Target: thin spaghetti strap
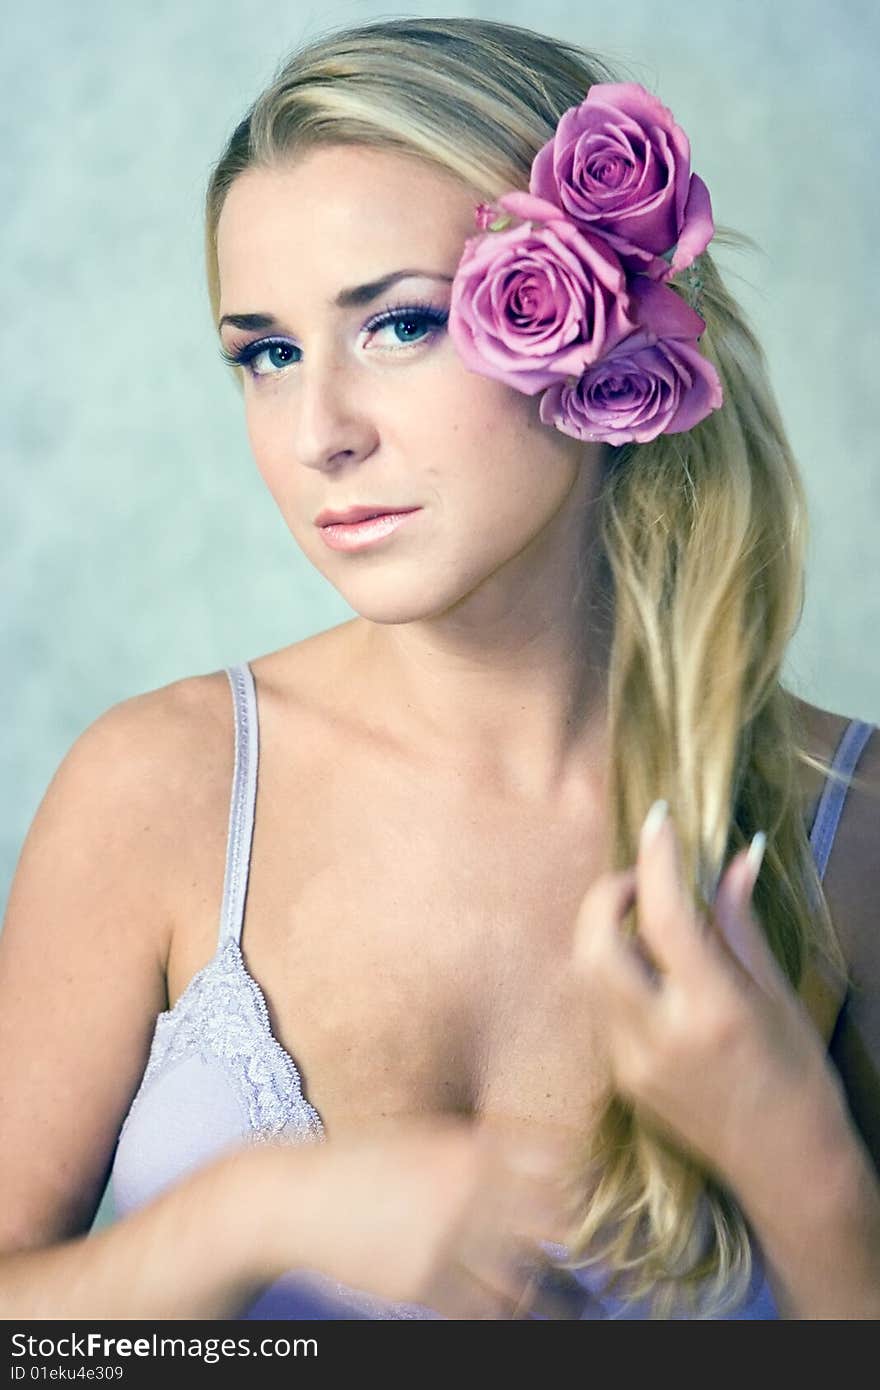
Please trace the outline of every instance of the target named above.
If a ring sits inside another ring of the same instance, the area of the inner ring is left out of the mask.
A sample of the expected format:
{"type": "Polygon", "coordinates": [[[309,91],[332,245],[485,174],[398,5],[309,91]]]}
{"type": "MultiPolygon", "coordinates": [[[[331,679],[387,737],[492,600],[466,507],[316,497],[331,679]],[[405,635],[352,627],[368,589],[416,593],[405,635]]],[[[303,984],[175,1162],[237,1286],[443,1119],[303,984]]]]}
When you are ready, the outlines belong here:
{"type": "Polygon", "coordinates": [[[230,805],[223,898],[221,910],[218,951],[234,940],[240,946],[253,833],[259,750],[258,724],[255,685],[249,665],[244,662],[225,668],[233,694],[235,743],[233,780],[230,805]]]}
{"type": "MultiPolygon", "coordinates": [[[[810,842],[820,880],[824,875],[849,785],[827,777],[816,811],[810,835],[810,842]]],[[[865,745],[877,725],[858,719],[852,719],[846,727],[833,757],[831,767],[846,775],[852,774],[865,745]]]]}

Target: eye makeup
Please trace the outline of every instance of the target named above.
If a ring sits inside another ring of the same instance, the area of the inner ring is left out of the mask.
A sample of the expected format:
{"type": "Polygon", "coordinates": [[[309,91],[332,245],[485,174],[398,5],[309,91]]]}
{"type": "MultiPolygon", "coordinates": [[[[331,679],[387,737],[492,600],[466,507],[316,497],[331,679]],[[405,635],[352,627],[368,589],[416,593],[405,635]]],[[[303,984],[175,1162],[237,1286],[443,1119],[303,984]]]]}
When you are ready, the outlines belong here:
{"type": "MultiPolygon", "coordinates": [[[[431,340],[447,323],[449,314],[428,301],[417,301],[401,306],[388,306],[364,324],[364,332],[373,333],[390,326],[397,327],[405,324],[430,329],[428,337],[423,337],[408,343],[398,343],[397,347],[391,349],[392,353],[404,351],[431,340]]],[[[253,378],[278,375],[278,371],[257,371],[254,365],[257,359],[275,349],[288,352],[299,351],[296,345],[283,338],[275,336],[238,345],[233,343],[229,350],[221,346],[220,355],[227,364],[245,368],[253,378]]],[[[288,360],[280,364],[279,371],[293,364],[288,360]]]]}

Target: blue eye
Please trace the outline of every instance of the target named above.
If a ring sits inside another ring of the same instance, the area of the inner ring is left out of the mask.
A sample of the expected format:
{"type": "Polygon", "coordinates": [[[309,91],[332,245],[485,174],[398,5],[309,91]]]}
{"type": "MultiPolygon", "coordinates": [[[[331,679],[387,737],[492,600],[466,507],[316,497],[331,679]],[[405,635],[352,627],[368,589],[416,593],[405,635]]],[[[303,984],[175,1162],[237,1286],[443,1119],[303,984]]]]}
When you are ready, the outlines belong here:
{"type": "Polygon", "coordinates": [[[282,368],[290,364],[290,354],[297,350],[294,345],[282,340],[261,340],[229,353],[221,349],[221,355],[228,363],[245,366],[252,376],[263,376],[277,374],[270,369],[258,371],[251,365],[258,358],[265,356],[270,357],[272,353],[287,354],[286,358],[282,357],[280,361],[276,359],[271,365],[282,368]]]}
{"type": "MultiPolygon", "coordinates": [[[[296,346],[283,339],[263,339],[238,347],[233,347],[231,351],[221,348],[220,355],[227,364],[244,367],[253,378],[276,375],[291,363],[291,354],[299,350],[296,346]],[[256,359],[266,356],[271,363],[273,353],[280,355],[272,365],[279,370],[255,370],[256,359]]],[[[436,308],[430,304],[414,304],[410,306],[387,309],[369,321],[365,326],[365,331],[376,332],[386,327],[422,330],[428,329],[439,332],[448,320],[448,312],[436,308]]],[[[391,352],[397,352],[425,341],[424,337],[417,338],[407,337],[391,352]]]]}

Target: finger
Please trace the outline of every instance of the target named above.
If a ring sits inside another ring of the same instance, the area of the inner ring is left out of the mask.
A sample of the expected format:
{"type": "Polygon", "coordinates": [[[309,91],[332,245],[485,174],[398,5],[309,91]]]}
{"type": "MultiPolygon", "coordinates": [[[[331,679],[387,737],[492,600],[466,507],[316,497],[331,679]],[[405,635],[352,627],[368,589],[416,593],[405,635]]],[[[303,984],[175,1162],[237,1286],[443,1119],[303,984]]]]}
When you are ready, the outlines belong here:
{"type": "Polygon", "coordinates": [[[486,1172],[477,1205],[481,1221],[492,1224],[497,1231],[509,1233],[513,1238],[539,1241],[564,1242],[573,1220],[586,1199],[586,1183],[580,1151],[570,1143],[563,1159],[535,1169],[530,1151],[526,1151],[525,1163],[521,1162],[521,1149],[505,1152],[496,1166],[486,1172]]]}
{"type": "Polygon", "coordinates": [[[597,957],[602,955],[616,935],[622,935],[621,929],[623,921],[635,902],[637,885],[635,865],[622,870],[605,872],[598,877],[586,892],[579,908],[574,939],[573,959],[575,964],[584,968],[585,973],[589,973],[597,957]]]}
{"type": "Polygon", "coordinates": [[[488,1281],[467,1262],[455,1259],[450,1265],[440,1288],[431,1303],[455,1320],[512,1319],[525,1294],[525,1282],[505,1284],[500,1288],[494,1280],[488,1281]]]}
{"type": "Polygon", "coordinates": [[[640,832],[636,871],[639,934],[660,971],[685,974],[692,971],[700,960],[703,936],[702,923],[692,897],[684,882],[678,837],[666,801],[654,802],[650,809],[640,832]]]}
{"type": "Polygon", "coordinates": [[[584,1304],[584,1290],[573,1275],[564,1269],[556,1269],[538,1243],[505,1235],[492,1240],[486,1239],[482,1247],[475,1240],[455,1257],[451,1267],[454,1279],[459,1282],[459,1296],[471,1307],[468,1316],[519,1319],[537,1316],[553,1320],[566,1320],[579,1316],[584,1304]]]}
{"type": "Polygon", "coordinates": [[[582,918],[576,943],[575,962],[579,968],[596,1007],[601,1012],[622,1010],[628,1015],[643,1014],[655,1000],[657,975],[656,964],[640,939],[624,935],[621,923],[636,900],[636,872],[634,868],[602,876],[607,882],[595,885],[585,899],[582,918]]]}
{"type": "Polygon", "coordinates": [[[545,1263],[543,1252],[506,1232],[472,1231],[451,1260],[448,1270],[454,1286],[451,1291],[453,1298],[457,1294],[472,1311],[465,1316],[511,1319],[521,1315],[523,1309],[529,1306],[538,1292],[537,1278],[539,1262],[545,1263]]]}
{"type": "Polygon", "coordinates": [[[550,1182],[545,1179],[529,1182],[525,1180],[507,1194],[505,1204],[505,1219],[514,1238],[554,1244],[564,1244],[570,1233],[572,1223],[583,1207],[585,1199],[583,1179],[572,1175],[561,1175],[550,1182]]]}
{"type": "Polygon", "coordinates": [[[509,1279],[528,1265],[546,1264],[545,1246],[564,1248],[572,1223],[582,1204],[582,1183],[577,1183],[567,1174],[540,1175],[511,1168],[503,1163],[495,1170],[460,1232],[454,1254],[457,1260],[498,1290],[509,1289],[509,1279]],[[505,1275],[505,1283],[498,1282],[501,1274],[505,1275]]]}
{"type": "Polygon", "coordinates": [[[760,831],[747,850],[740,851],[731,862],[719,888],[713,907],[713,916],[719,935],[725,947],[747,980],[758,985],[771,995],[787,988],[787,983],[751,905],[754,887],[760,868],[766,837],[760,831]]]}
{"type": "Polygon", "coordinates": [[[581,1139],[576,1143],[567,1129],[565,1135],[553,1134],[553,1143],[547,1144],[540,1127],[521,1124],[525,1129],[538,1129],[538,1136],[529,1141],[527,1133],[519,1135],[516,1142],[508,1141],[502,1145],[495,1161],[486,1169],[481,1204],[485,1212],[492,1211],[501,1220],[523,1234],[542,1239],[563,1240],[577,1205],[582,1199],[584,1183],[580,1162],[581,1139]]]}
{"type": "Polygon", "coordinates": [[[743,901],[748,892],[748,867],[746,851],[740,851],[730,862],[720,882],[712,906],[712,919],[717,941],[724,949],[725,955],[731,965],[737,967],[736,975],[751,978],[750,953],[750,944],[746,938],[741,918],[743,908],[748,906],[743,901]]]}
{"type": "Polygon", "coordinates": [[[512,1244],[507,1258],[513,1261],[514,1267],[525,1273],[527,1281],[522,1297],[520,1310],[513,1317],[539,1317],[554,1320],[573,1320],[583,1316],[586,1305],[592,1301],[589,1290],[580,1282],[575,1273],[559,1262],[560,1256],[567,1259],[569,1251],[565,1241],[551,1241],[549,1250],[547,1242],[540,1238],[536,1239],[523,1239],[512,1244]]]}

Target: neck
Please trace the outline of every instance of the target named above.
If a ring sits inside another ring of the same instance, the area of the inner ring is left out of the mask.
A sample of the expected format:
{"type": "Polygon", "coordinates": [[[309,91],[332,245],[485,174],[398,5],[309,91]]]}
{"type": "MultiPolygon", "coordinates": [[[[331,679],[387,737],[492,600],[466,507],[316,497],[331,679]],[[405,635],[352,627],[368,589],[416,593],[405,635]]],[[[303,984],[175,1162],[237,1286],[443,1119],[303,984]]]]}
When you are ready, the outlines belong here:
{"type": "Polygon", "coordinates": [[[376,715],[421,756],[435,757],[473,792],[574,808],[604,770],[608,663],[611,635],[607,596],[597,583],[598,551],[594,545],[573,555],[557,544],[549,547],[553,561],[540,572],[524,560],[518,575],[498,574],[444,614],[404,623],[380,624],[358,618],[353,625],[359,673],[358,686],[376,715]]]}

